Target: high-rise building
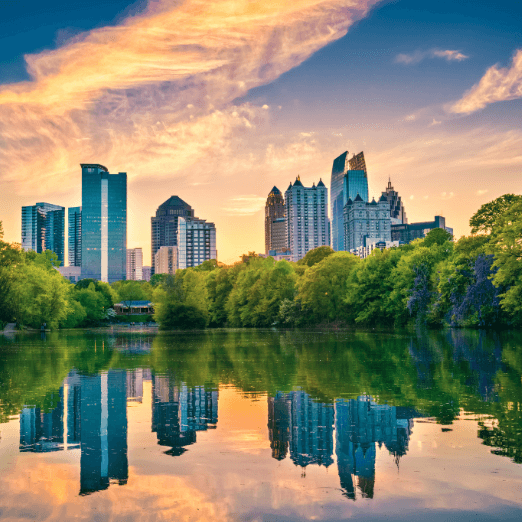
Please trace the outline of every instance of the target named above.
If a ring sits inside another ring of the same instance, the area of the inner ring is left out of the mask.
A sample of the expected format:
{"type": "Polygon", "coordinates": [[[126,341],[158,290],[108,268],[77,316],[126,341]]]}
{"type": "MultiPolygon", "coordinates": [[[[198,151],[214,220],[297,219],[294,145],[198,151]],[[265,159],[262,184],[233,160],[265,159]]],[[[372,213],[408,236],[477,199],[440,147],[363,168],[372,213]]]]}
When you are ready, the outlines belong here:
{"type": "Polygon", "coordinates": [[[142,271],[143,265],[143,257],[142,248],[136,248],[132,249],[127,249],[126,272],[126,280],[143,280],[143,275],[142,271]]]}
{"type": "MultiPolygon", "coordinates": [[[[285,245],[280,249],[280,245],[274,247],[274,239],[277,243],[276,237],[278,233],[277,227],[281,228],[281,221],[277,221],[283,219],[283,224],[285,213],[284,199],[278,188],[274,186],[268,196],[265,207],[265,255],[271,250],[282,250],[285,245]],[[275,225],[276,230],[273,229],[275,225]]],[[[280,239],[278,236],[279,241],[280,243],[280,239]]]]}
{"type": "Polygon", "coordinates": [[[171,196],[169,199],[159,206],[156,212],[156,216],[151,218],[151,273],[155,274],[155,254],[161,246],[177,246],[178,221],[180,217],[194,217],[194,212],[190,206],[177,196],[171,196]]]}
{"type": "Polygon", "coordinates": [[[348,251],[355,251],[362,246],[367,246],[369,242],[382,241],[387,242],[391,241],[391,224],[390,209],[388,201],[383,194],[377,203],[374,199],[369,203],[363,200],[359,193],[354,200],[349,199],[344,209],[345,239],[345,249],[348,251]]]}
{"type": "Polygon", "coordinates": [[[105,166],[97,164],[81,164],[82,170],[82,183],[81,248],[82,278],[91,278],[110,283],[126,279],[127,213],[127,173],[110,174],[105,166]]]}
{"type": "Polygon", "coordinates": [[[272,251],[281,252],[285,252],[288,248],[287,244],[286,223],[286,218],[282,217],[283,218],[278,218],[272,221],[271,226],[271,248],[268,253],[272,251]]]}
{"type": "Polygon", "coordinates": [[[27,251],[32,250],[38,253],[42,253],[49,249],[57,255],[62,267],[64,263],[65,237],[65,208],[57,205],[43,202],[39,202],[32,206],[26,206],[22,207],[22,248],[27,251]]]}
{"type": "Polygon", "coordinates": [[[350,169],[348,170],[362,170],[367,176],[367,170],[364,155],[364,154],[361,150],[361,152],[357,154],[358,155],[353,154],[352,158],[348,161],[350,169]]]}
{"type": "Polygon", "coordinates": [[[382,196],[386,197],[388,201],[390,206],[390,210],[391,222],[393,225],[398,224],[407,224],[408,222],[405,209],[402,201],[397,191],[396,192],[391,184],[391,179],[389,179],[388,185],[385,191],[382,192],[382,196]]]}
{"type": "Polygon", "coordinates": [[[68,207],[68,266],[81,267],[81,207],[68,207]]]}
{"type": "Polygon", "coordinates": [[[161,246],[155,255],[155,274],[173,274],[176,272],[178,265],[178,246],[161,246]]]}
{"type": "Polygon", "coordinates": [[[214,224],[198,218],[190,217],[180,217],[178,223],[178,238],[177,242],[178,250],[178,268],[183,269],[198,266],[208,260],[217,260],[216,239],[216,228],[214,224]]]}
{"type": "Polygon", "coordinates": [[[142,270],[143,280],[148,282],[151,278],[151,266],[143,266],[142,270]]]}
{"type": "Polygon", "coordinates": [[[294,184],[290,183],[290,185],[285,193],[287,245],[291,252],[293,261],[297,261],[305,256],[308,251],[318,247],[330,244],[328,214],[327,216],[328,190],[322,181],[311,187],[304,187],[298,175],[294,184]]]}

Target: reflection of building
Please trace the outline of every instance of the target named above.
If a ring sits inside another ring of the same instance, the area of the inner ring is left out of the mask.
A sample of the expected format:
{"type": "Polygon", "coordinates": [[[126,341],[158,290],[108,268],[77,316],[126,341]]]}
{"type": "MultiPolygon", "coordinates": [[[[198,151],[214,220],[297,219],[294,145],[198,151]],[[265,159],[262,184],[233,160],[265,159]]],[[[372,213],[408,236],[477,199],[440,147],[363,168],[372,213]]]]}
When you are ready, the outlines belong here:
{"type": "Polygon", "coordinates": [[[278,188],[274,186],[267,198],[265,206],[265,255],[271,250],[283,250],[286,246],[285,219],[284,220],[285,212],[284,199],[278,188]]]}
{"type": "Polygon", "coordinates": [[[40,202],[32,206],[26,206],[22,207],[22,248],[25,250],[32,250],[38,253],[42,253],[49,249],[57,255],[61,265],[64,266],[64,251],[65,243],[64,239],[65,219],[65,208],[60,206],[44,202],[40,202]]]}
{"type": "Polygon", "coordinates": [[[337,400],[335,404],[336,416],[336,451],[339,476],[344,495],[355,500],[356,494],[353,476],[357,477],[357,483],[363,497],[373,498],[375,475],[376,443],[383,444],[397,460],[407,453],[409,438],[413,424],[412,418],[414,414],[412,410],[385,405],[378,405],[367,396],[361,396],[354,400],[337,400]]]}
{"type": "Polygon", "coordinates": [[[143,369],[135,369],[133,370],[127,370],[126,381],[126,396],[128,402],[137,402],[141,403],[143,398],[143,369]]]}
{"type": "Polygon", "coordinates": [[[131,249],[127,249],[126,258],[126,276],[127,280],[135,280],[139,281],[143,280],[143,257],[142,248],[135,248],[131,249]]]}
{"type": "Polygon", "coordinates": [[[218,391],[206,391],[203,387],[188,388],[184,385],[176,385],[174,379],[168,376],[160,376],[152,375],[152,431],[157,433],[158,444],[173,448],[166,453],[175,456],[181,455],[185,451],[184,447],[196,442],[196,432],[214,428],[218,418],[218,391]]]}
{"type": "Polygon", "coordinates": [[[287,245],[292,253],[293,261],[297,261],[303,258],[307,252],[318,247],[330,244],[329,229],[329,223],[327,211],[328,197],[328,191],[321,179],[318,184],[311,187],[304,187],[298,175],[294,184],[289,186],[285,193],[286,219],[287,245]]]}
{"type": "Polygon", "coordinates": [[[269,410],[268,426],[273,458],[280,460],[285,458],[289,449],[291,459],[295,465],[304,467],[310,464],[323,465],[327,467],[332,464],[334,411],[333,405],[314,401],[308,394],[302,391],[295,391],[286,393],[278,392],[274,398],[268,398],[269,410]]]}
{"type": "Polygon", "coordinates": [[[127,216],[127,173],[110,174],[105,166],[94,164],[82,164],[81,248],[82,278],[91,278],[109,283],[126,279],[127,216]]]}

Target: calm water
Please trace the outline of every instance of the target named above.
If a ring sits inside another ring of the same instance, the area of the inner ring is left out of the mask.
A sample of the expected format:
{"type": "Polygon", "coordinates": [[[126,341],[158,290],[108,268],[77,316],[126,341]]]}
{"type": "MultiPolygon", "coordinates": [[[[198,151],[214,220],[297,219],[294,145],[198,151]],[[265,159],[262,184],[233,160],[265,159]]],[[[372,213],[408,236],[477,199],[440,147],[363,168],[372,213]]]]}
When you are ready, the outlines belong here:
{"type": "Polygon", "coordinates": [[[257,331],[223,331],[194,334],[156,334],[146,331],[129,333],[58,333],[45,336],[0,337],[0,520],[178,520],[225,521],[364,520],[522,520],[522,335],[455,331],[420,333],[324,333],[257,331]]]}

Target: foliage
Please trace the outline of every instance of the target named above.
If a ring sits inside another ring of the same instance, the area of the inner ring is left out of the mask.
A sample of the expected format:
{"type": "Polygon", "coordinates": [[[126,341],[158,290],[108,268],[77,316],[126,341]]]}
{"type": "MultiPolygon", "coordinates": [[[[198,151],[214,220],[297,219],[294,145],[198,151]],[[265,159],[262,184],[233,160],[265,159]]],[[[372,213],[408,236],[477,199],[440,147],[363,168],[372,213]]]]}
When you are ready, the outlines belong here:
{"type": "Polygon", "coordinates": [[[306,253],[305,257],[298,261],[298,265],[305,265],[311,267],[318,263],[330,255],[334,253],[334,250],[329,246],[322,246],[309,251],[306,253]]]}
{"type": "Polygon", "coordinates": [[[471,228],[471,234],[490,234],[496,226],[502,219],[505,213],[515,204],[522,202],[522,197],[514,194],[506,194],[481,206],[477,212],[475,212],[469,221],[469,225],[471,228]]]}
{"type": "Polygon", "coordinates": [[[150,300],[152,297],[152,288],[150,284],[144,281],[139,281],[130,280],[126,281],[119,281],[112,284],[111,288],[115,294],[117,302],[122,302],[129,306],[131,301],[146,300],[150,300]]]}
{"type": "Polygon", "coordinates": [[[154,317],[159,324],[161,330],[174,330],[179,329],[183,330],[192,329],[203,329],[206,325],[206,319],[202,311],[194,306],[180,303],[168,300],[158,304],[156,310],[154,317]]]}

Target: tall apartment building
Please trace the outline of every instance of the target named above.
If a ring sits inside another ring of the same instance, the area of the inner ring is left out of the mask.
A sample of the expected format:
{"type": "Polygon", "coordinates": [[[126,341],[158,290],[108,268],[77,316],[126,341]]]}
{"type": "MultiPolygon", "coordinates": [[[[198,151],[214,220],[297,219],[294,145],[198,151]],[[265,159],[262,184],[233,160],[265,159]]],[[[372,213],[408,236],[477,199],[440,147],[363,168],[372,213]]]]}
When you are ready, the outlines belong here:
{"type": "Polygon", "coordinates": [[[177,196],[171,196],[169,199],[159,206],[156,212],[156,216],[151,218],[151,273],[155,274],[155,254],[161,246],[177,246],[178,224],[179,217],[194,217],[194,212],[193,208],[177,196]]]}
{"type": "Polygon", "coordinates": [[[127,173],[110,174],[105,166],[97,164],[81,164],[82,170],[82,219],[81,248],[82,278],[91,278],[110,283],[126,279],[127,211],[127,173]]]}
{"type": "Polygon", "coordinates": [[[81,206],[79,207],[68,207],[68,266],[81,267],[81,206]]]}
{"type": "Polygon", "coordinates": [[[151,278],[151,266],[143,266],[142,268],[142,272],[143,280],[148,282],[151,278]]]}
{"type": "Polygon", "coordinates": [[[126,280],[136,280],[138,281],[143,280],[143,257],[142,248],[136,248],[132,249],[127,249],[126,270],[126,280]]]}
{"type": "Polygon", "coordinates": [[[345,239],[345,249],[348,251],[355,251],[362,246],[367,246],[370,242],[381,241],[387,242],[391,241],[391,224],[390,209],[388,201],[385,196],[382,196],[377,203],[374,199],[369,203],[364,201],[358,193],[354,200],[349,199],[344,209],[345,239]]]}
{"type": "Polygon", "coordinates": [[[210,223],[198,218],[192,217],[180,217],[178,223],[177,245],[178,249],[178,268],[183,269],[198,266],[205,261],[214,259],[217,260],[216,239],[216,229],[214,223],[210,223]]]}
{"type": "Polygon", "coordinates": [[[155,255],[155,274],[174,274],[178,266],[178,246],[161,246],[155,255]]]}
{"type": "Polygon", "coordinates": [[[386,189],[382,194],[388,200],[390,207],[390,212],[391,220],[392,224],[407,224],[408,221],[404,205],[397,191],[396,192],[391,184],[391,179],[389,179],[388,185],[386,189]]]}
{"type": "Polygon", "coordinates": [[[327,213],[328,197],[328,190],[322,181],[311,187],[304,187],[298,175],[294,184],[289,186],[285,193],[287,245],[291,252],[293,261],[297,261],[305,256],[308,251],[318,247],[330,244],[329,229],[329,222],[327,213]]]}
{"type": "Polygon", "coordinates": [[[65,208],[60,206],[44,202],[39,202],[32,206],[26,206],[22,207],[22,248],[27,251],[32,250],[39,253],[49,250],[55,253],[58,257],[61,267],[64,263],[65,252],[65,208]]]}
{"type": "Polygon", "coordinates": [[[366,165],[363,151],[349,159],[346,151],[334,160],[332,169],[331,186],[331,225],[332,247],[335,251],[339,251],[346,250],[344,243],[344,207],[349,199],[354,200],[358,194],[364,201],[368,201],[368,181],[366,165]]]}
{"type": "Polygon", "coordinates": [[[285,206],[284,205],[284,199],[278,188],[274,186],[268,196],[265,207],[265,255],[271,250],[282,250],[286,245],[281,243],[281,239],[280,235],[282,222],[284,227],[285,206]]]}

